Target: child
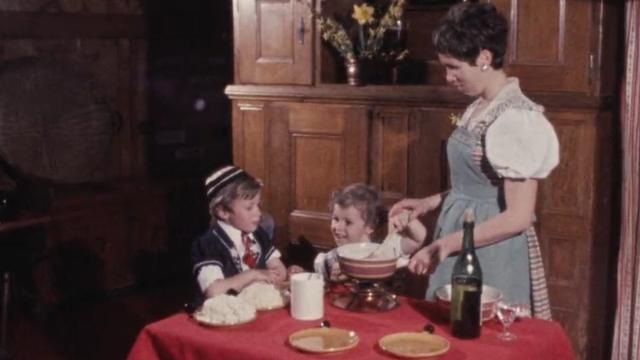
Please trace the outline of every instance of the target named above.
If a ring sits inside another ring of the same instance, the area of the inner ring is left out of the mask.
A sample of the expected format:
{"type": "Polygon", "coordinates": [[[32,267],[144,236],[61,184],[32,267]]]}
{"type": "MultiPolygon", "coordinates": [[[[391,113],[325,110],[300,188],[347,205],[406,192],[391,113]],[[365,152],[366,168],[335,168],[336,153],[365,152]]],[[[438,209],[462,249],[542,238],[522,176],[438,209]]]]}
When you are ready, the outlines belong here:
{"type": "MultiPolygon", "coordinates": [[[[357,183],[345,187],[334,192],[330,204],[332,212],[330,229],[337,246],[351,243],[372,241],[371,237],[381,224],[384,212],[377,192],[371,187],[362,183],[357,183]]],[[[402,237],[395,237],[396,241],[393,245],[399,255],[410,255],[419,248],[426,237],[426,229],[418,219],[408,222],[406,214],[400,214],[389,221],[390,232],[397,231],[401,232],[402,237]]],[[[314,270],[322,274],[327,279],[335,280],[340,278],[340,273],[336,248],[326,253],[319,253],[314,260],[314,270]]],[[[299,272],[303,269],[293,264],[289,269],[290,273],[299,272]]]]}
{"type": "Polygon", "coordinates": [[[205,185],[211,219],[211,227],[193,242],[192,253],[193,272],[202,294],[206,298],[232,291],[238,292],[251,283],[258,281],[277,283],[283,281],[286,276],[286,270],[280,259],[281,254],[273,245],[265,230],[259,224],[261,219],[260,200],[262,184],[242,169],[234,166],[223,166],[206,178],[205,185]]]}

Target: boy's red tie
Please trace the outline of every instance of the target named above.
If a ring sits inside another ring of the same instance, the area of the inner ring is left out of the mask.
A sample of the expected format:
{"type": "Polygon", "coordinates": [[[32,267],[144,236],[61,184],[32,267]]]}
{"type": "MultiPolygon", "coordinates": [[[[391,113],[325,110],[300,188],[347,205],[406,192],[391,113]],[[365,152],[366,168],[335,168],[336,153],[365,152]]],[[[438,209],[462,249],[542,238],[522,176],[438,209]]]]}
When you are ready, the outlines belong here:
{"type": "Polygon", "coordinates": [[[243,257],[243,261],[249,268],[253,268],[256,266],[258,255],[257,253],[253,251],[251,246],[253,242],[249,234],[247,233],[242,233],[242,241],[245,248],[245,252],[243,257]]]}

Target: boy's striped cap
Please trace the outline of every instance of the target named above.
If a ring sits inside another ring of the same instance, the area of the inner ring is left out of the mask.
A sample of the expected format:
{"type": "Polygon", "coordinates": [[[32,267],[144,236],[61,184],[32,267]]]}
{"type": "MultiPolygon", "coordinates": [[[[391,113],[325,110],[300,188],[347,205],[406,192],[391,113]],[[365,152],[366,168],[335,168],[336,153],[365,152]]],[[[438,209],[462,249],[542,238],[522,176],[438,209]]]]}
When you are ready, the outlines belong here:
{"type": "Polygon", "coordinates": [[[215,198],[218,192],[227,185],[238,179],[249,178],[252,176],[237,166],[227,165],[229,166],[224,166],[216,170],[206,178],[205,183],[206,194],[209,201],[215,198]]]}

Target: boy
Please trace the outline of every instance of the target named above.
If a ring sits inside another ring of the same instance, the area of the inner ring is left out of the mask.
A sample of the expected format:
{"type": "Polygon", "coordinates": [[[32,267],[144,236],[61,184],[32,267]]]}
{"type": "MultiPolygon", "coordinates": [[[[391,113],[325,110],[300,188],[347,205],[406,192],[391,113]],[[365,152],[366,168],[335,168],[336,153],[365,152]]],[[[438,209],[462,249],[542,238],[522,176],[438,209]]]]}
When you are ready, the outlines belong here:
{"type": "Polygon", "coordinates": [[[193,272],[202,294],[206,298],[229,292],[238,292],[251,283],[258,281],[277,283],[286,279],[286,270],[280,259],[281,254],[273,245],[265,230],[259,224],[261,219],[260,200],[262,183],[240,168],[233,166],[225,166],[218,169],[205,179],[205,185],[211,219],[211,228],[195,240],[192,247],[192,256],[193,272]]]}

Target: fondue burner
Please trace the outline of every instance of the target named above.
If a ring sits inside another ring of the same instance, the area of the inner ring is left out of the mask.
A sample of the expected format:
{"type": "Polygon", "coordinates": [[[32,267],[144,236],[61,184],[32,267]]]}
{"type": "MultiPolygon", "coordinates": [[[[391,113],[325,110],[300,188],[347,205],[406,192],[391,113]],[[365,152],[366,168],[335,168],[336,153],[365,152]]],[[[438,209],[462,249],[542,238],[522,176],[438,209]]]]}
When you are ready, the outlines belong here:
{"type": "Polygon", "coordinates": [[[388,291],[383,280],[364,280],[352,279],[349,291],[343,294],[336,295],[331,302],[335,306],[349,311],[374,313],[388,311],[396,308],[399,304],[396,295],[388,291]]]}

